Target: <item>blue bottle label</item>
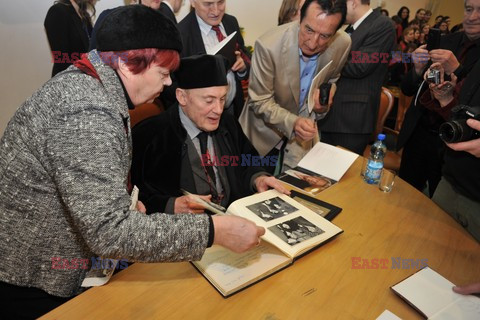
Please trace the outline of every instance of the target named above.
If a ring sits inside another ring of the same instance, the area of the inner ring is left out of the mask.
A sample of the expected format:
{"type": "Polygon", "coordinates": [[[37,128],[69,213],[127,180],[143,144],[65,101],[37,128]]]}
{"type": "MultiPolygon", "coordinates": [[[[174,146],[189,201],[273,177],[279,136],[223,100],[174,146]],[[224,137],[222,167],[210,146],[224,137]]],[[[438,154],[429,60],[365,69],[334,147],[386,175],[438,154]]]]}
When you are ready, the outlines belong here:
{"type": "Polygon", "coordinates": [[[365,181],[370,184],[374,184],[378,183],[380,178],[383,166],[383,162],[377,161],[369,160],[367,166],[365,174],[365,181]]]}

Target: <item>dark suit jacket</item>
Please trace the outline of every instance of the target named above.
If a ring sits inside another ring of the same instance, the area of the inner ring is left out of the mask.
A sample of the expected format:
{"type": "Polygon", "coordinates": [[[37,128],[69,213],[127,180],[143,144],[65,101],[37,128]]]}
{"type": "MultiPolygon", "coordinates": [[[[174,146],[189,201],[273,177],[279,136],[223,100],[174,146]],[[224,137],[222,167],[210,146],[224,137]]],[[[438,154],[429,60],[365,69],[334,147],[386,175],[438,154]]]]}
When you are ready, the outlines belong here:
{"type": "MultiPolygon", "coordinates": [[[[87,25],[84,27],[81,20],[72,5],[66,5],[59,3],[55,3],[49,10],[45,19],[44,24],[51,51],[55,58],[54,52],[68,53],[69,59],[64,59],[65,63],[54,63],[52,73],[52,77],[58,73],[66,69],[72,64],[72,60],[80,58],[80,54],[88,52],[89,42],[88,33],[91,33],[92,29],[92,25],[87,25]]],[[[61,60],[63,58],[62,54],[56,57],[61,60]]]]}
{"type": "Polygon", "coordinates": [[[390,20],[386,17],[382,16],[379,10],[374,10],[358,27],[351,35],[352,44],[350,52],[360,52],[367,55],[371,58],[376,54],[379,61],[367,63],[358,63],[350,56],[342,71],[341,76],[337,83],[337,89],[332,108],[324,119],[319,122],[321,131],[337,133],[370,134],[375,129],[382,84],[388,69],[388,62],[382,62],[379,53],[390,53],[395,47],[395,30],[390,20]]]}
{"type": "MultiPolygon", "coordinates": [[[[475,201],[480,203],[480,159],[467,152],[461,151],[455,151],[449,148],[446,148],[443,171],[444,177],[454,186],[457,191],[475,201]]],[[[477,60],[476,65],[472,68],[470,73],[465,79],[458,98],[458,103],[473,107],[480,109],[480,60],[477,60]]]]}
{"type": "MultiPolygon", "coordinates": [[[[191,11],[178,25],[178,28],[181,34],[183,45],[183,50],[181,54],[182,57],[186,57],[198,54],[205,54],[206,52],[201,33],[196,16],[195,12],[191,11]]],[[[226,14],[225,13],[222,22],[227,35],[237,31],[236,37],[240,50],[250,57],[244,43],[244,40],[241,34],[239,25],[237,19],[233,16],[226,14]]],[[[246,79],[248,79],[248,72],[251,65],[247,64],[247,74],[241,79],[236,74],[236,95],[234,101],[233,100],[235,115],[239,116],[243,108],[244,102],[243,91],[241,85],[241,80],[246,79]]]]}
{"type": "MultiPolygon", "coordinates": [[[[412,99],[411,104],[406,113],[397,143],[397,150],[403,148],[414,131],[420,120],[429,111],[419,104],[415,105],[415,99],[412,99]]],[[[440,48],[452,51],[455,55],[458,58],[462,50],[465,39],[464,31],[450,34],[441,37],[440,48]]],[[[468,53],[463,65],[455,72],[459,78],[457,82],[459,82],[470,72],[480,56],[480,40],[476,39],[476,47],[473,47],[468,53]]],[[[401,88],[403,93],[408,96],[416,96],[418,88],[423,80],[423,76],[418,76],[413,67],[407,74],[402,82],[401,88]]],[[[422,88],[422,92],[419,96],[426,90],[428,89],[428,85],[424,84],[422,88]]]]}
{"type": "Polygon", "coordinates": [[[177,22],[176,17],[174,13],[170,8],[169,6],[162,2],[160,6],[159,11],[169,18],[170,19],[176,24],[177,24],[177,22]]]}
{"type": "MultiPolygon", "coordinates": [[[[138,124],[132,129],[133,151],[131,174],[132,183],[138,186],[140,191],[139,199],[146,205],[147,213],[156,212],[164,212],[169,198],[182,196],[179,186],[187,184],[190,186],[188,190],[195,193],[194,179],[191,165],[183,167],[185,156],[188,164],[188,147],[186,142],[187,134],[181,123],[179,113],[178,104],[159,115],[145,120],[138,124]],[[181,174],[189,176],[191,181],[180,181],[181,174]]],[[[236,119],[232,115],[223,113],[219,127],[212,135],[220,148],[216,151],[218,158],[224,155],[240,157],[240,161],[237,166],[224,166],[229,183],[230,193],[229,197],[230,202],[248,195],[252,193],[250,182],[253,175],[263,172],[262,168],[251,166],[241,166],[241,155],[244,154],[259,155],[244,134],[236,119]]]]}

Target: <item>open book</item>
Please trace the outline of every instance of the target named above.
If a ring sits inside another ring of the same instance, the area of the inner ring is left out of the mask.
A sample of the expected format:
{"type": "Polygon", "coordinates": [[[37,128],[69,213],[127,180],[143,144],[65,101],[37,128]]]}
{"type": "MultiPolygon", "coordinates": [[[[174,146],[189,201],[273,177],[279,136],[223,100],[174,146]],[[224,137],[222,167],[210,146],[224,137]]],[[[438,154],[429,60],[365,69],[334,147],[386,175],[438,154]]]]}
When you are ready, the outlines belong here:
{"type": "Polygon", "coordinates": [[[320,142],[318,142],[302,159],[295,168],[286,171],[278,177],[278,179],[302,190],[315,195],[338,182],[344,174],[356,159],[358,155],[350,151],[320,142]]]}
{"type": "Polygon", "coordinates": [[[463,319],[467,320],[472,319],[480,319],[480,298],[472,295],[461,295],[452,291],[453,284],[442,276],[428,267],[426,267],[406,279],[390,288],[419,312],[427,319],[463,319]]]}
{"type": "Polygon", "coordinates": [[[292,264],[294,260],[318,247],[326,241],[339,234],[342,230],[295,200],[274,190],[271,190],[240,199],[232,203],[227,210],[227,214],[237,215],[248,219],[265,228],[266,232],[259,245],[246,253],[238,254],[219,246],[213,246],[207,249],[201,260],[192,263],[223,296],[227,297],[263,279],[292,264]]]}
{"type": "Polygon", "coordinates": [[[228,69],[230,69],[236,61],[236,56],[235,54],[237,41],[235,35],[236,37],[237,30],[229,35],[224,39],[216,45],[207,50],[207,54],[213,55],[220,54],[222,55],[228,60],[229,64],[228,69]]]}

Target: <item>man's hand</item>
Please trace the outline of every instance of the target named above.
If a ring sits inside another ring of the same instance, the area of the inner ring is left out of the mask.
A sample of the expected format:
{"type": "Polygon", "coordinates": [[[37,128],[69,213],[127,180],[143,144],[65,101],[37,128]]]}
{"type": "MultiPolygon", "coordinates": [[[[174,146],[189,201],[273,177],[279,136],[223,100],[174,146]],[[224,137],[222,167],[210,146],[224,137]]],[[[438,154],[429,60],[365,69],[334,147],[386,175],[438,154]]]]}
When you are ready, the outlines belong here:
{"type": "MultiPolygon", "coordinates": [[[[480,138],[479,138],[468,141],[461,142],[455,143],[447,143],[447,146],[456,151],[464,151],[469,153],[473,155],[478,158],[480,158],[480,138]]],[[[480,121],[472,119],[468,119],[466,124],[475,130],[480,131],[480,121]]]]}
{"type": "Polygon", "coordinates": [[[424,78],[426,81],[428,73],[432,70],[440,70],[440,84],[437,85],[433,83],[429,84],[430,91],[433,96],[440,104],[442,108],[448,105],[454,98],[453,94],[457,83],[457,77],[452,72],[451,77],[451,81],[444,81],[444,69],[440,63],[433,63],[424,75],[424,78]]]}
{"type": "Polygon", "coordinates": [[[412,60],[414,65],[415,71],[418,76],[421,76],[423,70],[427,64],[429,59],[429,54],[427,50],[426,49],[426,44],[418,47],[412,54],[412,60]]]}
{"type": "Polygon", "coordinates": [[[441,64],[445,71],[445,74],[449,75],[453,73],[460,65],[460,64],[454,54],[450,50],[438,49],[434,49],[436,50],[431,50],[429,53],[431,59],[433,63],[437,62],[441,63],[441,64]]]}
{"type": "Polygon", "coordinates": [[[315,124],[314,120],[302,117],[299,117],[296,121],[294,126],[294,130],[297,137],[304,141],[308,141],[314,138],[314,137],[317,133],[317,128],[315,124]]]}
{"type": "MultiPolygon", "coordinates": [[[[202,213],[206,210],[205,209],[202,205],[195,201],[193,195],[185,195],[187,196],[183,196],[176,198],[174,206],[174,213],[202,213]]],[[[211,201],[211,195],[206,196],[196,195],[199,197],[207,201],[211,201]]]]}
{"type": "Polygon", "coordinates": [[[136,206],[136,210],[140,212],[145,214],[146,212],[146,208],[144,204],[140,201],[138,199],[136,206]]]}
{"type": "Polygon", "coordinates": [[[255,179],[255,183],[256,189],[258,192],[262,192],[266,191],[271,188],[272,188],[280,192],[285,194],[290,195],[290,191],[285,188],[279,180],[272,176],[260,176],[255,179]]]}
{"type": "Polygon", "coordinates": [[[469,285],[463,286],[457,286],[453,287],[453,291],[457,293],[465,295],[474,294],[479,294],[480,292],[480,282],[478,283],[474,283],[469,285]]]}
{"type": "Polygon", "coordinates": [[[336,91],[336,85],[337,84],[333,83],[330,90],[329,94],[328,105],[321,105],[320,102],[320,89],[318,88],[314,90],[313,98],[315,105],[314,103],[313,111],[320,114],[328,112],[333,103],[333,99],[336,91]]]}
{"type": "Polygon", "coordinates": [[[242,59],[240,51],[235,51],[236,58],[236,62],[233,65],[231,69],[234,72],[244,72],[246,69],[246,65],[243,59],[242,59]]]}
{"type": "Polygon", "coordinates": [[[265,233],[265,229],[262,227],[258,227],[255,223],[243,218],[235,216],[213,216],[212,218],[214,225],[214,229],[215,235],[213,243],[224,247],[234,252],[240,253],[252,248],[260,243],[260,237],[265,233]]]}

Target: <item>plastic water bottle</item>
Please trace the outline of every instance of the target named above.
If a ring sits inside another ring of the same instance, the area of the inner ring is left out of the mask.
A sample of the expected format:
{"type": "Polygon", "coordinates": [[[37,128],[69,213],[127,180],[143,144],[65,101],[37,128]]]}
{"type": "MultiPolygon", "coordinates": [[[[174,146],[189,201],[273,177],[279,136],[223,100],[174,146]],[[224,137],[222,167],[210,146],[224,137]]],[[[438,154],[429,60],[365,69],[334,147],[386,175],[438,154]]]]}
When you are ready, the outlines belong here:
{"type": "Polygon", "coordinates": [[[365,182],[372,184],[378,184],[379,182],[383,166],[384,157],[386,153],[386,147],[383,142],[385,138],[385,134],[378,134],[378,140],[373,144],[371,148],[371,152],[368,160],[366,169],[364,177],[365,182]]]}

